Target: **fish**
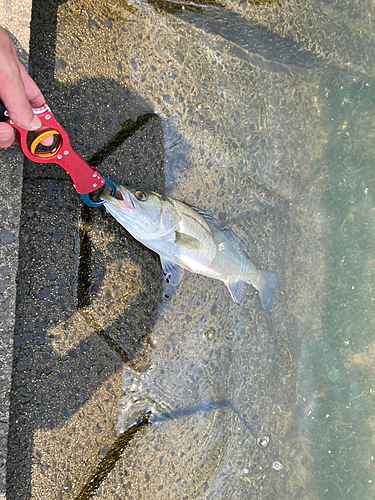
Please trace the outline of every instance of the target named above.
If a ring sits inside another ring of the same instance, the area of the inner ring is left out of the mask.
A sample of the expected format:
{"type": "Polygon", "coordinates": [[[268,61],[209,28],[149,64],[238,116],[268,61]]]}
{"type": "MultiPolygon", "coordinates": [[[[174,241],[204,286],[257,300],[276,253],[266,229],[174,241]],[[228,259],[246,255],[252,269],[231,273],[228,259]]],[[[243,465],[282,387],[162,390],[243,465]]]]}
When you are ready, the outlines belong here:
{"type": "Polygon", "coordinates": [[[113,196],[110,188],[106,187],[101,195],[106,210],[137,240],[160,256],[161,264],[167,282],[174,286],[179,286],[185,270],[223,281],[227,287],[234,302],[239,304],[243,303],[245,292],[245,284],[251,284],[257,291],[265,313],[270,317],[272,310],[272,296],[278,281],[277,275],[257,268],[239,249],[236,236],[233,230],[221,230],[216,224],[213,213],[189,205],[162,194],[147,190],[142,190],[119,184],[113,196]]]}

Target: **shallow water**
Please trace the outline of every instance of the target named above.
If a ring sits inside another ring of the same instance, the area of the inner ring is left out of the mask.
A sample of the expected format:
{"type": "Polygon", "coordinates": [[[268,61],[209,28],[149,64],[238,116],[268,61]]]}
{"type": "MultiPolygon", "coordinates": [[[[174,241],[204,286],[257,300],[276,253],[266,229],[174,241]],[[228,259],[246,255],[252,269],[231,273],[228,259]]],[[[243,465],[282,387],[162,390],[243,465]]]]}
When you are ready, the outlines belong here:
{"type": "MultiPolygon", "coordinates": [[[[81,62],[90,58],[92,66],[105,78],[107,67],[118,66],[118,81],[143,102],[135,114],[154,110],[162,120],[164,144],[164,193],[214,213],[221,227],[235,229],[243,250],[258,267],[277,272],[280,280],[275,293],[272,318],[267,318],[253,289],[249,286],[244,306],[234,305],[223,283],[187,273],[177,290],[166,284],[157,301],[157,314],[147,338],[151,347],[150,367],[141,373],[132,368],[125,369],[118,421],[119,433],[140,420],[148,411],[150,425],[135,437],[97,495],[107,498],[126,498],[176,498],[333,499],[374,498],[374,325],[375,315],[374,264],[374,129],[375,95],[373,89],[374,42],[373,5],[352,1],[343,6],[335,2],[272,2],[261,5],[229,3],[223,9],[164,3],[124,2],[109,4],[69,2],[59,7],[60,30],[71,34],[71,42],[57,47],[57,58],[69,59],[71,72],[56,72],[62,82],[79,81],[88,72],[81,62]],[[82,37],[74,37],[82,25],[86,31],[82,37]]],[[[122,182],[132,184],[124,168],[122,182]]],[[[111,307],[124,307],[119,298],[111,307]]]]}

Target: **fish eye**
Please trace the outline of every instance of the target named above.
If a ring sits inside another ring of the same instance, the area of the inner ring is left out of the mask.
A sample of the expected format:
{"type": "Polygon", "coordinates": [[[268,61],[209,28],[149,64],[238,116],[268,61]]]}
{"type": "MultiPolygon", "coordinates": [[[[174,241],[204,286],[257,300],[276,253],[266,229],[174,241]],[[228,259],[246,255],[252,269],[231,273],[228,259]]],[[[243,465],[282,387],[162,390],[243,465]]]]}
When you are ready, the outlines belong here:
{"type": "Polygon", "coordinates": [[[146,201],[146,197],[147,198],[145,193],[141,191],[136,191],[135,193],[135,197],[140,201],[146,201]]]}

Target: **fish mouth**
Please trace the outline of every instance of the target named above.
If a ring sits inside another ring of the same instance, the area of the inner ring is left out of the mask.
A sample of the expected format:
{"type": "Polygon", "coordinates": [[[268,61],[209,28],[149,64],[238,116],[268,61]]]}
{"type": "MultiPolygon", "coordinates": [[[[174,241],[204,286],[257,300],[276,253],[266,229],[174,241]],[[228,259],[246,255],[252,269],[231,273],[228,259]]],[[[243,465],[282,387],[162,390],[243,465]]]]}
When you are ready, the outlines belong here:
{"type": "Polygon", "coordinates": [[[116,191],[114,195],[112,195],[112,190],[109,186],[105,186],[103,193],[105,201],[111,203],[112,200],[117,200],[116,205],[120,204],[120,207],[125,209],[136,210],[133,202],[131,199],[130,195],[127,190],[121,187],[117,187],[116,191]]]}
{"type": "Polygon", "coordinates": [[[123,197],[121,192],[120,190],[116,190],[114,197],[116,199],[120,201],[123,201],[123,197]]]}

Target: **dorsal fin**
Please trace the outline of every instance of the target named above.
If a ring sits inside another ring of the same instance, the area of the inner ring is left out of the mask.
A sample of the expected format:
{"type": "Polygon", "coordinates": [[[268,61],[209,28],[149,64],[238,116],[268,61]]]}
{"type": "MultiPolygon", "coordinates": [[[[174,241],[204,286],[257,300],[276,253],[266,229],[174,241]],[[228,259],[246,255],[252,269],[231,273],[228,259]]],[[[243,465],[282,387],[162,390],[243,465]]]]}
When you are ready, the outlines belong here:
{"type": "Polygon", "coordinates": [[[204,217],[207,222],[216,226],[215,217],[213,212],[198,208],[194,206],[189,205],[190,207],[203,217],[204,217]]]}
{"type": "Polygon", "coordinates": [[[223,230],[223,231],[230,242],[237,250],[242,256],[248,259],[249,257],[247,253],[244,249],[246,246],[246,241],[240,236],[232,229],[226,229],[228,230],[223,230]]]}
{"type": "Polygon", "coordinates": [[[228,230],[223,230],[223,231],[230,242],[230,243],[238,249],[239,249],[238,240],[236,233],[231,229],[226,229],[228,230]]]}
{"type": "Polygon", "coordinates": [[[275,288],[278,282],[278,276],[274,273],[260,270],[260,280],[257,289],[259,293],[259,297],[262,305],[267,315],[270,316],[272,311],[272,296],[275,288]]]}

